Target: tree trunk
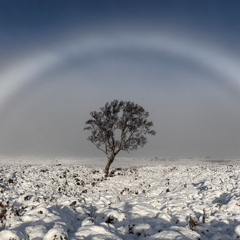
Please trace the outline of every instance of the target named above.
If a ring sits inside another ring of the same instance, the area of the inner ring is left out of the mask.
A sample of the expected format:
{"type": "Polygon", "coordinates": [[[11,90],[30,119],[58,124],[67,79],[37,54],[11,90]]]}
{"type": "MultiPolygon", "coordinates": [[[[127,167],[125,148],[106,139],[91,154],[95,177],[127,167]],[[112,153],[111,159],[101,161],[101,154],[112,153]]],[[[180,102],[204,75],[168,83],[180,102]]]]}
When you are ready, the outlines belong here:
{"type": "Polygon", "coordinates": [[[108,158],[108,161],[104,171],[105,175],[106,178],[108,176],[110,167],[114,160],[115,156],[112,156],[108,158]]]}

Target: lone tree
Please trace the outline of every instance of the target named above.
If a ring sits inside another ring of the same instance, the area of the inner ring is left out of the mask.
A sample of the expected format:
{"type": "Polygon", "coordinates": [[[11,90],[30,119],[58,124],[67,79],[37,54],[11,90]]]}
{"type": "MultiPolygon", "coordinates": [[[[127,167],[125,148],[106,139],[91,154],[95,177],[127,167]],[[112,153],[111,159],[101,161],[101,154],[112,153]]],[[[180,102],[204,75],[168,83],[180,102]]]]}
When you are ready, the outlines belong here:
{"type": "Polygon", "coordinates": [[[153,123],[147,120],[149,113],[144,110],[144,108],[132,102],[128,101],[121,101],[115,100],[110,103],[106,103],[104,107],[100,108],[100,112],[94,111],[90,113],[91,118],[84,124],[89,125],[83,129],[86,130],[90,130],[91,134],[87,139],[92,142],[99,149],[107,155],[108,161],[104,171],[106,178],[108,175],[110,167],[114,160],[116,155],[121,151],[128,151],[137,150],[139,146],[143,147],[147,142],[146,134],[155,135],[155,131],[151,129],[153,123]]]}

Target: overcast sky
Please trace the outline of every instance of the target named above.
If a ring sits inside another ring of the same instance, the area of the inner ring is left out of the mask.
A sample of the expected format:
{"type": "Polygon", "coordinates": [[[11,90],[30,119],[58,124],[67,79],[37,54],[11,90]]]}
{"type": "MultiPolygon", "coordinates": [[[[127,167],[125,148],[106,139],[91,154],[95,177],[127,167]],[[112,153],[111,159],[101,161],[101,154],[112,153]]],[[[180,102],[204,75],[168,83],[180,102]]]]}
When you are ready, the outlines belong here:
{"type": "Polygon", "coordinates": [[[84,124],[90,117],[90,111],[97,110],[107,102],[116,99],[133,101],[143,106],[149,113],[157,134],[148,138],[148,144],[143,148],[129,154],[123,153],[118,156],[141,157],[195,157],[240,158],[240,49],[239,45],[240,33],[240,1],[204,0],[198,1],[174,0],[159,1],[89,0],[54,1],[44,0],[1,0],[0,6],[0,155],[14,155],[68,157],[103,157],[102,153],[86,140],[89,133],[83,130],[84,124]]]}

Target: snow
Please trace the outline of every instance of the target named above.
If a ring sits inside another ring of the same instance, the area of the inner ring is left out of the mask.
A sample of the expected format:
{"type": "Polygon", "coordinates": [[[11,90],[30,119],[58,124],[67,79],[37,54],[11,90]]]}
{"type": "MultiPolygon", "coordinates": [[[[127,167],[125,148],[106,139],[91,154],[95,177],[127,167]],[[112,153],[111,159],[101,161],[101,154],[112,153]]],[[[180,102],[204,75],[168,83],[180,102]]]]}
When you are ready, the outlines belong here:
{"type": "Polygon", "coordinates": [[[186,239],[217,240],[240,239],[240,169],[239,160],[187,159],[165,159],[161,158],[145,159],[135,159],[119,158],[114,162],[110,176],[105,179],[102,169],[106,163],[105,159],[45,159],[25,157],[14,158],[0,157],[0,240],[73,240],[82,239],[97,240],[144,239],[148,240],[157,239],[186,239]]]}

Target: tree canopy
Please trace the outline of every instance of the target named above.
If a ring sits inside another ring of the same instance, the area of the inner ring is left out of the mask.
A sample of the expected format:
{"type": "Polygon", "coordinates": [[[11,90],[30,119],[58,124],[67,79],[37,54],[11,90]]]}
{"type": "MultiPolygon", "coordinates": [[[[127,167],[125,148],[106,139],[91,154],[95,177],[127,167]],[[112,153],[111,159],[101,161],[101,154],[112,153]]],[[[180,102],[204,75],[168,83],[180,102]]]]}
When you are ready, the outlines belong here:
{"type": "MultiPolygon", "coordinates": [[[[133,102],[127,101],[121,101],[115,100],[109,103],[106,103],[104,107],[100,108],[100,111],[94,111],[90,113],[91,117],[86,123],[87,127],[83,129],[91,131],[91,135],[87,139],[97,146],[96,147],[107,155],[110,162],[110,166],[114,159],[117,154],[121,151],[125,151],[129,152],[133,150],[137,150],[139,146],[143,147],[147,142],[146,134],[155,135],[155,131],[150,128],[154,125],[152,121],[148,121],[149,113],[141,106],[133,102]]],[[[108,174],[108,169],[105,168],[105,173],[108,174]]]]}

